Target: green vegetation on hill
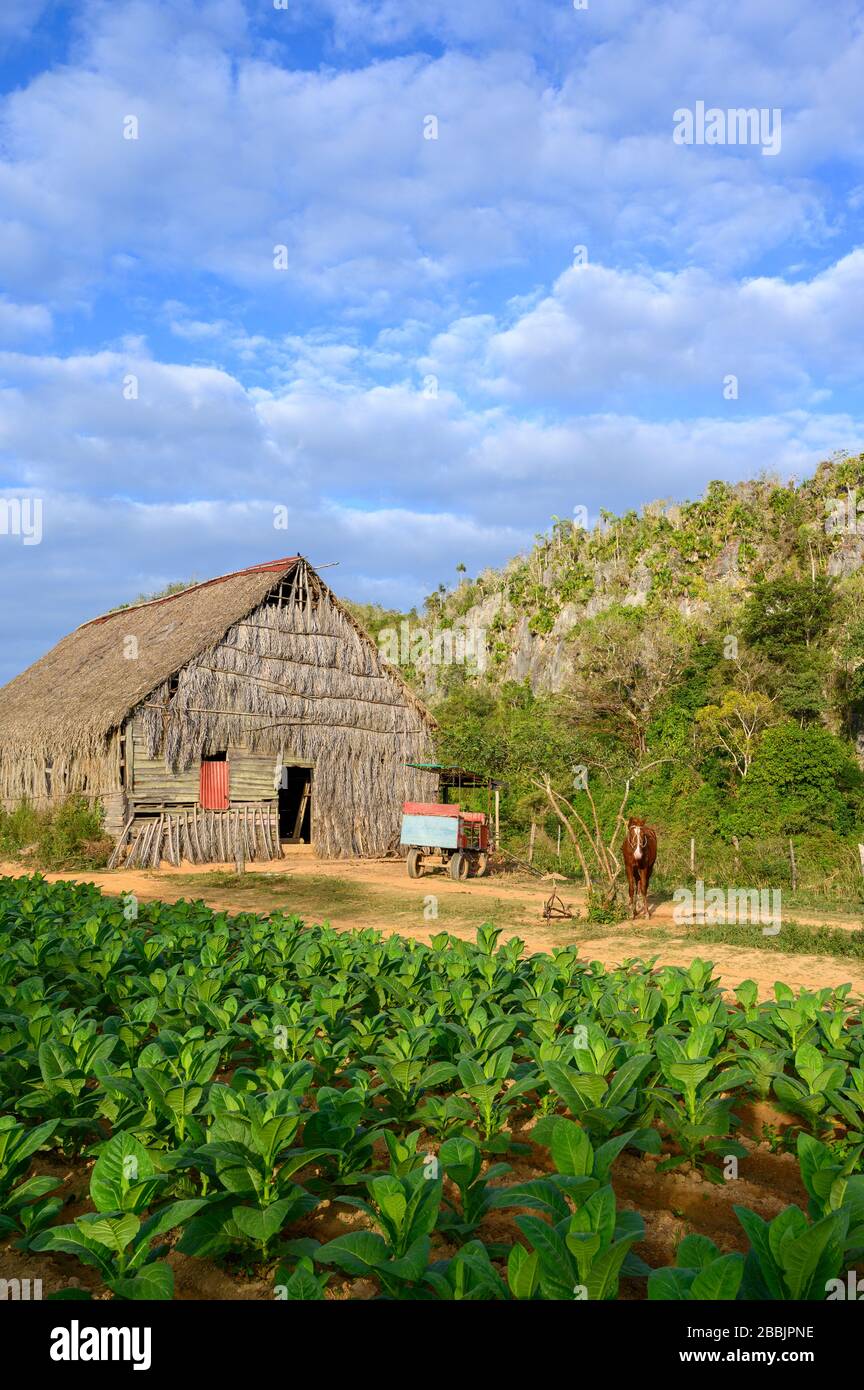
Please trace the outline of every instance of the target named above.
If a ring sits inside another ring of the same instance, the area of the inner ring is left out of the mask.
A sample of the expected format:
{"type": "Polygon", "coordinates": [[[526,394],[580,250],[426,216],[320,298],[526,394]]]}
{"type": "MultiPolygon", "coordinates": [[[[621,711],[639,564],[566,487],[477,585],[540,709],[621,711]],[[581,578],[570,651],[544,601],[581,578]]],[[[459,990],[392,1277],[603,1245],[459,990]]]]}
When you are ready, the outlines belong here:
{"type": "Polygon", "coordinates": [[[679,883],[688,870],[690,836],[696,838],[702,870],[784,884],[791,872],[787,838],[794,836],[802,882],[829,886],[838,895],[856,897],[862,881],[857,849],[864,827],[864,455],[835,457],[799,486],[768,477],[736,485],[712,481],[701,500],[678,505],[660,501],[620,517],[604,512],[593,530],[557,518],[528,554],[429,596],[420,623],[484,628],[488,661],[482,673],[472,663],[404,668],[440,721],[440,757],[505,780],[507,847],[523,854],[531,821],[538,823],[537,859],[548,867],[556,861],[557,824],[533,780],[548,772],[556,789],[580,804],[579,769],[584,767],[603,816],[617,806],[626,778],[632,780],[628,810],[646,814],[664,833],[663,872],[679,883]]]}

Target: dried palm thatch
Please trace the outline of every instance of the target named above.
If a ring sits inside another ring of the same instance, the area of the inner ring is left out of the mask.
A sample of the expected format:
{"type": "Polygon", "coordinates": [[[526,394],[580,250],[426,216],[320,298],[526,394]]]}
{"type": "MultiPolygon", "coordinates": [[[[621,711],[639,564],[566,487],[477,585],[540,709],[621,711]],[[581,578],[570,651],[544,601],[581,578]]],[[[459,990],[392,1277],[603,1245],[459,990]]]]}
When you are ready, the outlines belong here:
{"type": "Polygon", "coordinates": [[[279,578],[293,571],[299,562],[294,557],[206,582],[168,598],[118,610],[81,626],[0,691],[0,795],[5,799],[45,796],[45,768],[51,770],[51,790],[103,792],[117,787],[119,780],[119,735],[126,717],[156,687],[201,650],[218,642],[228,625],[258,605],[279,578]]]}
{"type": "Polygon", "coordinates": [[[315,848],[325,856],[382,853],[393,842],[400,801],[431,795],[430,776],[405,765],[428,758],[433,720],[396,671],[383,662],[374,643],[302,558],[293,557],[213,580],[164,599],[111,613],[78,629],[0,692],[0,797],[7,801],[82,791],[98,796],[120,787],[121,734],[130,716],[142,714],[150,757],[162,757],[169,772],[179,774],[213,751],[240,746],[261,754],[314,766],[315,848]]]}

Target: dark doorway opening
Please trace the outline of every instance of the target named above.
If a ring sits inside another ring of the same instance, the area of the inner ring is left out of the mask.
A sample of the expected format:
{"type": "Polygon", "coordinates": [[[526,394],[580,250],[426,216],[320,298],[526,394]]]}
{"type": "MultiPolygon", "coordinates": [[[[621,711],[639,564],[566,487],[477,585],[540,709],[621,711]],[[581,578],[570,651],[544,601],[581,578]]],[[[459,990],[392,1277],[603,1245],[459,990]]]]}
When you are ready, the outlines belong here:
{"type": "Polygon", "coordinates": [[[282,773],[282,784],[278,793],[279,832],[280,840],[292,843],[311,843],[311,799],[312,769],[307,767],[284,767],[282,773]]]}

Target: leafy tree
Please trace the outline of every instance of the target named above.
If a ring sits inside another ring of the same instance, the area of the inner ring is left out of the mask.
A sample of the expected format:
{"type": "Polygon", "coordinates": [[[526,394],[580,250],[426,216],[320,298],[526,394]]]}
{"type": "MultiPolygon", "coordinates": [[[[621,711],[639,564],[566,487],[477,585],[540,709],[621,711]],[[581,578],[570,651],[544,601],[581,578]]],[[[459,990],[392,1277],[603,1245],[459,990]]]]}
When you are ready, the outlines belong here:
{"type": "Polygon", "coordinates": [[[578,675],[572,692],[577,718],[606,728],[629,743],[640,758],[646,754],[648,729],[672,691],[679,685],[687,668],[690,643],[680,622],[669,613],[664,622],[647,624],[640,610],[616,606],[603,613],[580,632],[578,640],[578,675]]]}
{"type": "Polygon", "coordinates": [[[762,651],[773,660],[783,665],[800,645],[809,647],[827,633],[835,611],[836,599],[833,580],[825,576],[818,576],[813,581],[784,576],[777,579],[758,582],[745,606],[743,621],[743,634],[748,643],[762,651]]]}
{"type": "Polygon", "coordinates": [[[840,667],[837,673],[837,683],[840,697],[844,725],[849,736],[854,737],[864,728],[864,619],[859,619],[850,626],[840,651],[840,667]]]}
{"type": "Polygon", "coordinates": [[[797,720],[802,726],[822,719],[827,711],[828,704],[825,693],[827,662],[823,655],[812,650],[799,663],[786,671],[777,696],[779,706],[787,716],[797,720]]]}
{"type": "Polygon", "coordinates": [[[851,830],[861,809],[864,775],[851,757],[848,747],[828,731],[816,726],[804,728],[790,722],[783,722],[765,731],[730,818],[730,828],[740,834],[761,836],[768,830],[790,835],[810,830],[815,825],[832,826],[844,834],[851,830]]]}
{"type": "Polygon", "coordinates": [[[729,755],[738,774],[742,779],[747,776],[761,735],[771,722],[774,712],[773,702],[760,693],[728,690],[720,703],[706,706],[697,712],[696,720],[700,738],[706,746],[721,749],[729,755]]]}
{"type": "Polygon", "coordinates": [[[466,685],[435,708],[438,724],[437,749],[439,760],[503,781],[502,813],[508,825],[521,826],[532,818],[531,779],[538,771],[548,771],[558,783],[572,784],[572,765],[589,761],[580,735],[564,717],[560,698],[534,695],[527,683],[506,682],[499,691],[466,685]]]}

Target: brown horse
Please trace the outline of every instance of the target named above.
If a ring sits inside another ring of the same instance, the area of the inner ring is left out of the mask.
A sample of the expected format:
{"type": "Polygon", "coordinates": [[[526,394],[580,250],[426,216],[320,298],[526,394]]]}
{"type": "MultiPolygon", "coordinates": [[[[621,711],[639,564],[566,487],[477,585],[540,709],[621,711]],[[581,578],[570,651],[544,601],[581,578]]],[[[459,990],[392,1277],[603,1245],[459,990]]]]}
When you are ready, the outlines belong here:
{"type": "Polygon", "coordinates": [[[640,817],[630,817],[623,847],[623,854],[628,880],[631,917],[636,918],[638,898],[640,892],[643,900],[645,916],[650,916],[647,893],[657,854],[657,832],[640,817]]]}

